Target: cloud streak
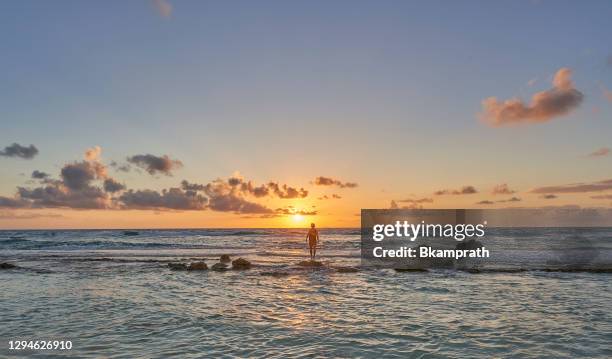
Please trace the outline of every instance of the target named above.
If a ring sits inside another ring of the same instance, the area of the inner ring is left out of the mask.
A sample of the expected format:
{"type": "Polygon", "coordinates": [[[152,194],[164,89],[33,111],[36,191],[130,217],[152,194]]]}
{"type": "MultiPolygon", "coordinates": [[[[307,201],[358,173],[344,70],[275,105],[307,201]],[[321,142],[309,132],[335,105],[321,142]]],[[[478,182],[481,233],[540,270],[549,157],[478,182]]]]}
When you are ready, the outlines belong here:
{"type": "Polygon", "coordinates": [[[599,199],[612,200],[612,194],[606,194],[604,195],[599,195],[591,196],[592,199],[599,199]]]}
{"type": "Polygon", "coordinates": [[[173,5],[169,2],[166,0],[153,0],[151,1],[152,5],[155,9],[161,16],[166,18],[171,16],[173,11],[173,5]]]}
{"type": "Polygon", "coordinates": [[[479,116],[485,123],[495,127],[517,124],[540,123],[549,121],[554,118],[566,115],[576,108],[582,103],[584,96],[581,92],[576,89],[571,79],[572,71],[568,68],[561,68],[556,73],[553,80],[553,88],[545,91],[539,92],[533,95],[529,104],[525,104],[522,100],[516,98],[503,101],[499,101],[496,97],[490,97],[482,101],[482,111],[479,116]]]}
{"type": "Polygon", "coordinates": [[[27,147],[21,145],[17,143],[13,143],[12,145],[6,147],[2,150],[0,150],[0,156],[6,157],[26,159],[31,159],[35,157],[39,152],[39,151],[35,146],[31,144],[31,145],[27,147]]]}
{"type": "Polygon", "coordinates": [[[150,154],[142,154],[128,157],[127,160],[130,163],[147,171],[150,175],[163,174],[167,176],[172,176],[172,171],[183,167],[183,163],[176,159],[170,159],[167,155],[157,156],[150,154]]]}
{"type": "Polygon", "coordinates": [[[587,153],[587,157],[592,158],[598,158],[608,156],[610,152],[610,148],[606,147],[602,147],[588,154],[587,153]]]}
{"type": "Polygon", "coordinates": [[[580,183],[563,185],[539,187],[531,190],[531,193],[547,194],[552,193],[578,193],[599,192],[608,190],[612,189],[612,179],[607,179],[609,180],[605,180],[588,183],[580,183]]]}
{"type": "Polygon", "coordinates": [[[444,189],[440,190],[434,192],[434,195],[438,196],[443,195],[466,195],[478,193],[477,189],[473,186],[469,185],[467,186],[463,186],[462,188],[455,190],[444,189]]]}
{"type": "Polygon", "coordinates": [[[500,184],[495,186],[492,190],[492,194],[495,195],[505,195],[514,194],[516,191],[510,189],[508,185],[504,183],[505,184],[500,184]]]}
{"type": "Polygon", "coordinates": [[[320,177],[316,177],[313,183],[318,186],[335,186],[341,188],[354,188],[358,187],[358,184],[353,182],[344,182],[337,179],[332,178],[323,176],[318,176],[320,177]]]}
{"type": "Polygon", "coordinates": [[[31,178],[34,179],[43,180],[49,178],[50,175],[44,172],[38,170],[34,170],[31,175],[31,178]]]}
{"type": "Polygon", "coordinates": [[[185,191],[179,188],[172,188],[159,192],[152,190],[130,190],[122,194],[118,199],[122,209],[147,209],[164,210],[168,209],[173,210],[204,210],[208,201],[207,198],[192,191],[185,191]]]}
{"type": "Polygon", "coordinates": [[[554,199],[558,198],[558,196],[554,194],[543,194],[545,195],[540,196],[540,198],[549,200],[550,199],[554,199]]]}

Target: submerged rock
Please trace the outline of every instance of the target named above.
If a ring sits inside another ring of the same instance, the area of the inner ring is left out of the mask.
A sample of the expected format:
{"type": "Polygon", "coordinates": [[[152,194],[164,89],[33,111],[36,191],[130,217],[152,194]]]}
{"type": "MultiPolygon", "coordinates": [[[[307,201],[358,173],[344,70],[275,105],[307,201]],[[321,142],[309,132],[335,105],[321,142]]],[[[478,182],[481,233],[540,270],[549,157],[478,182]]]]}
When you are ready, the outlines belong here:
{"type": "Polygon", "coordinates": [[[211,270],[216,271],[226,271],[228,267],[227,264],[221,263],[215,263],[211,268],[211,270]]]}
{"type": "Polygon", "coordinates": [[[232,268],[237,270],[250,269],[251,267],[251,262],[243,258],[239,258],[233,261],[232,262],[232,268]]]}
{"type": "Polygon", "coordinates": [[[221,255],[220,260],[221,263],[227,263],[231,261],[230,256],[226,254],[222,254],[224,255],[221,255]]]}
{"type": "Polygon", "coordinates": [[[190,263],[190,264],[187,269],[190,270],[207,270],[208,268],[207,264],[205,262],[201,261],[200,262],[196,262],[190,263]]]}
{"type": "Polygon", "coordinates": [[[306,261],[302,261],[298,263],[298,266],[313,267],[322,267],[323,265],[323,263],[318,261],[313,260],[310,260],[306,261]]]}
{"type": "Polygon", "coordinates": [[[182,263],[168,263],[168,267],[172,270],[186,270],[188,269],[186,264],[182,263]]]}
{"type": "Polygon", "coordinates": [[[0,262],[0,269],[14,269],[19,267],[15,265],[14,264],[2,262],[1,264],[0,262]]]}
{"type": "Polygon", "coordinates": [[[340,273],[354,273],[359,271],[359,269],[354,267],[335,267],[336,271],[340,273]]]}

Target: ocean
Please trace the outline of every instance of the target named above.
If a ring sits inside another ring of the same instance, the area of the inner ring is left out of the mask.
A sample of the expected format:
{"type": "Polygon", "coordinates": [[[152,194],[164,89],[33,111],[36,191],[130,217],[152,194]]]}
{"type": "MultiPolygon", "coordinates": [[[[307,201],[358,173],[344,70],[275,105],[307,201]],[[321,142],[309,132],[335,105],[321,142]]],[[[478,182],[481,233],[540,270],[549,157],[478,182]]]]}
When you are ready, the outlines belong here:
{"type": "Polygon", "coordinates": [[[0,231],[0,262],[19,266],[0,270],[0,357],[47,357],[51,355],[80,358],[145,358],[264,357],[268,358],[309,357],[485,358],[496,357],[592,357],[612,358],[612,228],[535,228],[527,229],[492,229],[483,243],[490,247],[495,261],[490,270],[472,271],[436,267],[424,272],[402,272],[384,268],[360,267],[360,229],[322,229],[317,259],[325,264],[321,267],[305,267],[297,264],[308,258],[304,229],[243,229],[143,230],[0,231]],[[252,261],[253,268],[242,271],[175,271],[167,263],[204,261],[211,267],[223,254],[252,261]],[[9,350],[9,342],[25,340],[63,340],[72,342],[71,350],[57,351],[9,350]],[[580,270],[563,266],[567,261],[580,264],[580,270]]]}

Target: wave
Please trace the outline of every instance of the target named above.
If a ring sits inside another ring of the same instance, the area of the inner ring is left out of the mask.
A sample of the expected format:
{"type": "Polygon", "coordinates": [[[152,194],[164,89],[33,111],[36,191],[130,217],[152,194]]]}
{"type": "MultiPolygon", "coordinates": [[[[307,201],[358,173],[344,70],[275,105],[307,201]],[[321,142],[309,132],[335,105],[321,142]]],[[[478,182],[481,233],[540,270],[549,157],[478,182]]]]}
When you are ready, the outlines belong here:
{"type": "Polygon", "coordinates": [[[23,239],[7,240],[0,241],[0,249],[34,250],[47,249],[109,249],[160,248],[200,248],[203,246],[172,243],[146,242],[132,242],[110,241],[99,240],[87,241],[42,241],[23,239]]]}

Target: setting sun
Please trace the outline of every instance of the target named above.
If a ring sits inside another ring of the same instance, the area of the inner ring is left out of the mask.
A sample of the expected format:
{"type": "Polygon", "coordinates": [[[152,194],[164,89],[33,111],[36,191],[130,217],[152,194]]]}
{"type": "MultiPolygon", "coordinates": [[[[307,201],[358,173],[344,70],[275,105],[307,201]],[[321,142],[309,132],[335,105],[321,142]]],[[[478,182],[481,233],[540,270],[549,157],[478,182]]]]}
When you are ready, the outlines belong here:
{"type": "Polygon", "coordinates": [[[299,222],[303,221],[304,218],[303,215],[299,214],[294,214],[292,217],[293,221],[295,222],[299,222]]]}

